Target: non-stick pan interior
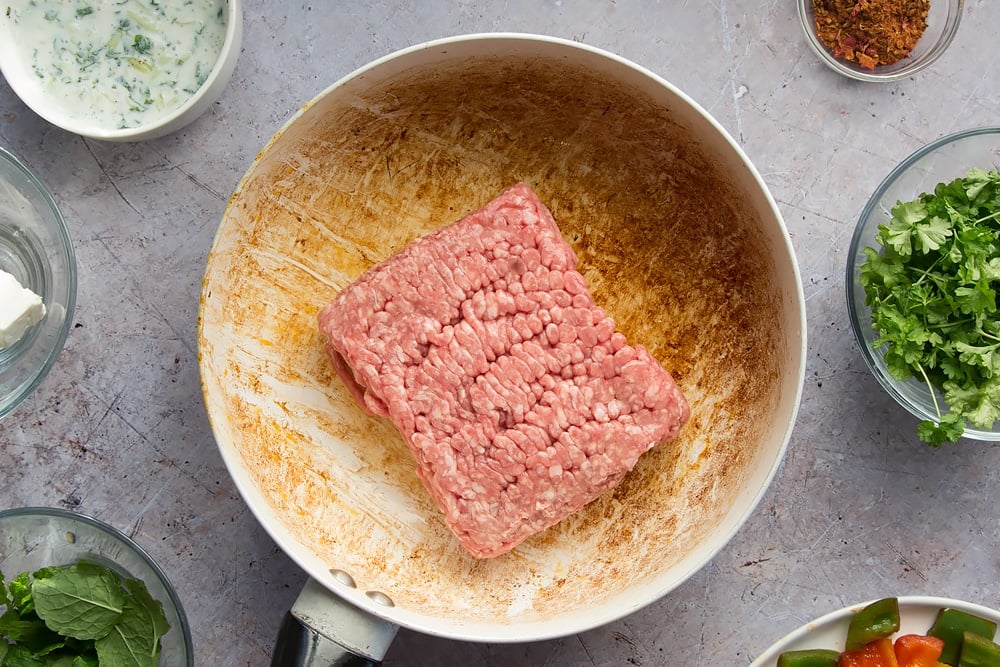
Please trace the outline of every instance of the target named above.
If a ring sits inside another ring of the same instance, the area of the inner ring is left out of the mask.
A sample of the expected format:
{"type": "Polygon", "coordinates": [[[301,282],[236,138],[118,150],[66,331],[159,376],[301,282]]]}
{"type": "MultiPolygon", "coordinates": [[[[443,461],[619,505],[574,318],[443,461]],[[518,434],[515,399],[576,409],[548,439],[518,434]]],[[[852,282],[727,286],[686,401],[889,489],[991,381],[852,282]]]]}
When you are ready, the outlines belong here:
{"type": "Polygon", "coordinates": [[[795,265],[779,215],[752,167],[713,121],[674,88],[618,58],[570,43],[519,36],[495,36],[440,42],[383,60],[329,89],[299,113],[263,151],[235,194],[221,224],[205,275],[199,341],[206,403],[220,449],[247,502],[282,547],[314,577],[361,606],[422,631],[473,639],[522,640],[569,634],[619,617],[670,591],[710,559],[738,528],[765,489],[782,455],[798,402],[803,366],[802,296],[795,265]],[[563,522],[495,560],[475,561],[456,543],[419,480],[403,440],[387,421],[364,414],[333,372],[316,325],[316,312],[362,272],[419,236],[463,216],[518,180],[528,183],[550,207],[597,299],[633,343],[642,343],[672,372],[692,405],[692,416],[679,437],[648,452],[620,486],[563,522]]]}

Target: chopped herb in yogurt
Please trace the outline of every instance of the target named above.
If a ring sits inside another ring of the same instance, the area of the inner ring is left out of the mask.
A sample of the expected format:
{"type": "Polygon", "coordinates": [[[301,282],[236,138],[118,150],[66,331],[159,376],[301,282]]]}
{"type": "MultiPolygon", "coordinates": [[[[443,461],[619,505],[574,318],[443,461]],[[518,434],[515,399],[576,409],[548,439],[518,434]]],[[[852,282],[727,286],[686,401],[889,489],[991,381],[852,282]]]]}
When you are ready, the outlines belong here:
{"type": "Polygon", "coordinates": [[[187,0],[167,3],[154,0],[14,0],[7,6],[4,20],[12,21],[19,51],[40,80],[40,84],[54,96],[69,116],[103,127],[130,129],[168,114],[182,105],[203,85],[214,66],[223,45],[226,29],[226,0],[187,0]]]}

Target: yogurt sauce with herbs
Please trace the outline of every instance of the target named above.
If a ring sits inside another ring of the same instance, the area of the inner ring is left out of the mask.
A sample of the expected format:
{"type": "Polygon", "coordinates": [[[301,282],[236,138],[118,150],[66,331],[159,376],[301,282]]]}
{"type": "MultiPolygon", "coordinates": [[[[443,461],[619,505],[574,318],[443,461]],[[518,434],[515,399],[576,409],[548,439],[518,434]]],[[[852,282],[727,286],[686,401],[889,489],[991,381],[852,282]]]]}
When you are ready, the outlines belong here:
{"type": "Polygon", "coordinates": [[[227,1],[219,0],[7,0],[3,20],[13,21],[12,31],[22,56],[37,76],[41,86],[57,99],[69,116],[107,128],[129,128],[142,125],[177,109],[203,85],[219,56],[226,34],[227,1]]]}

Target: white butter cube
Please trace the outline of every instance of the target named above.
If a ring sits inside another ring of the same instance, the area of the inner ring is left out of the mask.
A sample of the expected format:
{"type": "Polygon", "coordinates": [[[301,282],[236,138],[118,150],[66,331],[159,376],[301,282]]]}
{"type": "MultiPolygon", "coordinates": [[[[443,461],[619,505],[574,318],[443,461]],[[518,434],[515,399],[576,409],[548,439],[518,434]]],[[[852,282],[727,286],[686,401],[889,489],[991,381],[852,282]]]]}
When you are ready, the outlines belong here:
{"type": "Polygon", "coordinates": [[[46,310],[41,298],[29,289],[22,287],[14,276],[0,269],[0,349],[9,348],[22,338],[28,329],[41,321],[44,317],[46,310]]]}

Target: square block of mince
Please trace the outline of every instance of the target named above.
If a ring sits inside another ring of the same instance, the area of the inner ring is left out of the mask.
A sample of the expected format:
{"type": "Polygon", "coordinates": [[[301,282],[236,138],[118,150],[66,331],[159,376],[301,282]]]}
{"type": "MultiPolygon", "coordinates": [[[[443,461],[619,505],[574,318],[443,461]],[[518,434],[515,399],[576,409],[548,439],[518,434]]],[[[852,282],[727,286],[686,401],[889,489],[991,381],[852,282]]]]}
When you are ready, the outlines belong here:
{"type": "Polygon", "coordinates": [[[476,558],[489,558],[508,551],[528,537],[560,521],[616,485],[648,449],[675,436],[689,415],[689,406],[670,374],[640,345],[629,345],[606,312],[595,303],[582,275],[576,270],[577,258],[548,210],[527,185],[517,184],[474,213],[417,240],[360,276],[319,313],[319,324],[336,371],[365,409],[392,420],[415,458],[417,472],[460,543],[476,558]]]}

